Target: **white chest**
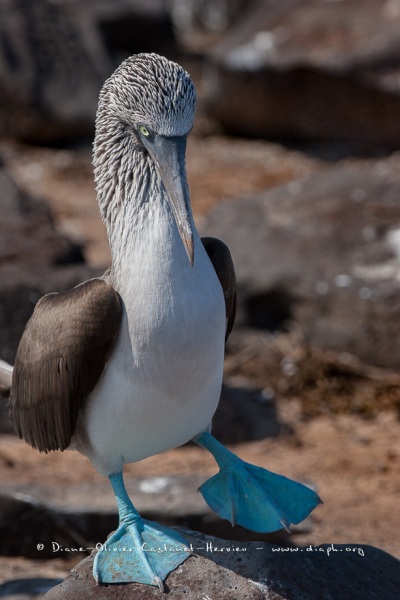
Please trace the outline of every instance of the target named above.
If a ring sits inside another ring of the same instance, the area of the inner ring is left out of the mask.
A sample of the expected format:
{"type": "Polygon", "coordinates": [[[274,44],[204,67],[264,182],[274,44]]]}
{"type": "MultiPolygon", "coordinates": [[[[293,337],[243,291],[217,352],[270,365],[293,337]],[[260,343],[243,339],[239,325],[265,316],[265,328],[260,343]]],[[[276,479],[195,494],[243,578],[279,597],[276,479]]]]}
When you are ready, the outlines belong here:
{"type": "Polygon", "coordinates": [[[123,301],[124,312],[120,335],[104,376],[87,404],[85,419],[91,450],[90,457],[99,471],[106,474],[116,470],[121,462],[133,462],[184,443],[207,427],[218,404],[222,378],[225,326],[225,309],[222,288],[199,238],[195,234],[195,258],[193,268],[190,264],[178,235],[171,227],[155,228],[142,237],[139,245],[133,245],[132,254],[127,252],[116,287],[123,301]]]}

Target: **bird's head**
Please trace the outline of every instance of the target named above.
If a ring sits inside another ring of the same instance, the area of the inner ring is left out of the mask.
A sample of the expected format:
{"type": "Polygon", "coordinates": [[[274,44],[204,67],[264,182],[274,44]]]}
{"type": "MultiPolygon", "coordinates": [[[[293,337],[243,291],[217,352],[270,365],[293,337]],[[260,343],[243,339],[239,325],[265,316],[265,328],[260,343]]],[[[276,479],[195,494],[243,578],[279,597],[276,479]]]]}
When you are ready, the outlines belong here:
{"type": "MultiPolygon", "coordinates": [[[[142,170],[152,162],[166,191],[179,233],[191,264],[193,264],[194,253],[190,203],[185,168],[186,137],[193,125],[196,102],[196,92],[189,75],[179,65],[155,54],[137,54],[124,61],[104,85],[100,95],[96,124],[96,135],[93,161],[100,206],[104,218],[116,181],[116,171],[124,179],[126,186],[135,181],[134,169],[142,170]],[[137,161],[129,160],[134,154],[137,161]]],[[[143,193],[143,184],[135,195],[143,193]]],[[[120,179],[117,185],[121,186],[120,179]]]]}

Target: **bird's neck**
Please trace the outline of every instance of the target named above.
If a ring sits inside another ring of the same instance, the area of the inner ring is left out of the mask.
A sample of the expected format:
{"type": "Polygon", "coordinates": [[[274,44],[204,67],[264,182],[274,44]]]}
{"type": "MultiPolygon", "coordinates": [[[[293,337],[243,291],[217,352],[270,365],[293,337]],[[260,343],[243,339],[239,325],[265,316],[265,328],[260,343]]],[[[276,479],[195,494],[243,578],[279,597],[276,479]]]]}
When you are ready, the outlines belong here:
{"type": "Polygon", "coordinates": [[[126,278],[132,269],[142,270],[145,277],[146,269],[162,269],[166,272],[176,260],[186,268],[190,267],[183,244],[179,235],[164,186],[152,160],[149,155],[137,148],[131,138],[117,127],[115,131],[108,129],[107,136],[97,136],[94,149],[94,168],[98,202],[102,218],[106,226],[112,257],[112,273],[115,283],[126,278]]]}
{"type": "Polygon", "coordinates": [[[100,119],[97,126],[93,152],[94,177],[96,185],[97,197],[101,216],[106,226],[110,244],[116,236],[125,235],[115,225],[127,220],[126,234],[130,233],[130,223],[140,213],[148,207],[149,195],[154,193],[161,183],[149,156],[140,149],[137,144],[121,122],[110,120],[105,127],[100,119]]]}

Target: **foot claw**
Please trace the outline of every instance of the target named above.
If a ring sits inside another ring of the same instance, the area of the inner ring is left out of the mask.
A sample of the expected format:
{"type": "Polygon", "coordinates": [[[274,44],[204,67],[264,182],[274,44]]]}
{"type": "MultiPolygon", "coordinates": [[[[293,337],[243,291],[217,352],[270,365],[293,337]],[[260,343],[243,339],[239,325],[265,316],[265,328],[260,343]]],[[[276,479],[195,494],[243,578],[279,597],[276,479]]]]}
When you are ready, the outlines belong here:
{"type": "Polygon", "coordinates": [[[281,519],[280,522],[285,530],[290,534],[292,533],[288,522],[284,519],[281,519]]]}
{"type": "Polygon", "coordinates": [[[157,577],[154,578],[153,583],[154,586],[158,586],[159,590],[164,593],[165,592],[165,588],[164,583],[161,579],[161,578],[157,576],[157,577]]]}

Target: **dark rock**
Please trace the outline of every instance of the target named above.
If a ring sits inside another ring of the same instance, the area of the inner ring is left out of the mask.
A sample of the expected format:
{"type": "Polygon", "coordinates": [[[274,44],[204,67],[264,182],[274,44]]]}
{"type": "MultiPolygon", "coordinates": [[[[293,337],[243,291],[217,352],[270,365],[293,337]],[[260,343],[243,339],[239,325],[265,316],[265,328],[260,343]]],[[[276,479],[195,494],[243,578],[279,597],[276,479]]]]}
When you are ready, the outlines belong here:
{"type": "Polygon", "coordinates": [[[212,427],[213,433],[219,441],[225,444],[234,444],[254,440],[259,440],[280,435],[288,432],[288,428],[277,419],[276,406],[272,399],[267,399],[260,389],[231,385],[223,385],[219,404],[213,419],[212,427]]]}
{"type": "Polygon", "coordinates": [[[46,204],[23,193],[18,187],[5,168],[0,168],[0,208],[2,216],[0,223],[0,268],[9,265],[19,262],[31,266],[36,264],[59,265],[71,263],[83,263],[83,256],[80,247],[58,233],[55,229],[49,208],[46,204]]]}
{"type": "Polygon", "coordinates": [[[62,547],[76,547],[77,541],[74,530],[68,527],[68,523],[63,514],[49,509],[44,505],[36,503],[32,497],[17,493],[16,495],[0,494],[0,530],[2,534],[1,554],[9,556],[24,556],[34,558],[45,558],[54,557],[52,550],[52,543],[55,539],[62,547]],[[39,549],[38,544],[43,544],[43,550],[39,549]]]}
{"type": "Polygon", "coordinates": [[[209,214],[204,225],[204,232],[222,238],[231,249],[237,273],[239,294],[239,307],[237,325],[273,331],[285,329],[290,321],[297,323],[308,341],[320,347],[355,354],[368,364],[397,369],[400,359],[400,287],[399,283],[400,229],[400,159],[396,154],[386,161],[368,162],[358,166],[344,163],[304,180],[280,187],[254,198],[232,201],[220,205],[209,214]]]}
{"type": "Polygon", "coordinates": [[[171,56],[177,52],[174,33],[167,3],[163,0],[153,0],[144,2],[140,0],[121,0],[111,3],[105,0],[100,3],[96,0],[91,0],[89,11],[95,26],[97,20],[103,42],[116,68],[123,58],[139,52],[154,52],[171,56]]]}
{"type": "MultiPolygon", "coordinates": [[[[284,550],[265,543],[228,542],[183,530],[182,533],[192,545],[196,556],[191,557],[167,577],[166,586],[169,596],[174,599],[193,598],[227,599],[312,600],[319,598],[326,600],[334,600],[338,598],[374,600],[379,597],[388,600],[397,600],[400,581],[399,572],[399,560],[373,546],[339,545],[313,546],[284,550]]],[[[116,600],[161,597],[157,588],[134,583],[121,585],[97,586],[92,575],[93,557],[88,557],[76,566],[64,582],[45,594],[45,600],[100,599],[112,598],[116,600]]]]}
{"type": "Polygon", "coordinates": [[[34,600],[40,598],[49,590],[58,584],[62,583],[62,579],[39,577],[29,578],[10,580],[6,581],[0,585],[0,598],[4,598],[10,600],[34,600]]]}
{"type": "Polygon", "coordinates": [[[9,2],[1,21],[1,42],[0,49],[3,68],[0,80],[3,92],[0,108],[0,131],[2,136],[9,136],[41,142],[53,142],[60,139],[86,135],[92,132],[97,96],[103,80],[111,69],[96,31],[89,28],[82,11],[80,15],[82,19],[81,30],[70,3],[56,3],[45,0],[25,1],[15,0],[9,2]],[[92,35],[82,35],[85,30],[92,35]]]}
{"type": "Polygon", "coordinates": [[[138,0],[117,0],[111,3],[106,0],[89,0],[83,3],[75,2],[54,2],[50,0],[8,0],[0,24],[0,61],[2,65],[0,80],[2,92],[0,100],[0,135],[41,143],[57,143],[92,135],[99,91],[104,81],[123,58],[134,52],[143,51],[165,51],[173,45],[172,27],[163,0],[153,0],[145,3],[138,0]]]}
{"type": "Polygon", "coordinates": [[[254,2],[229,31],[220,45],[210,52],[211,66],[207,67],[208,110],[222,125],[225,131],[245,136],[287,139],[342,140],[365,152],[365,145],[375,148],[380,145],[399,146],[400,126],[397,116],[400,105],[399,81],[400,53],[398,42],[398,31],[400,24],[400,11],[395,3],[378,0],[334,2],[295,0],[283,0],[279,2],[254,2]]]}
{"type": "Polygon", "coordinates": [[[181,43],[186,47],[192,51],[196,51],[209,49],[211,44],[215,44],[216,40],[220,39],[223,33],[227,31],[236,20],[241,17],[249,3],[248,0],[231,0],[227,1],[203,0],[172,0],[170,3],[170,10],[174,28],[181,43]]]}

